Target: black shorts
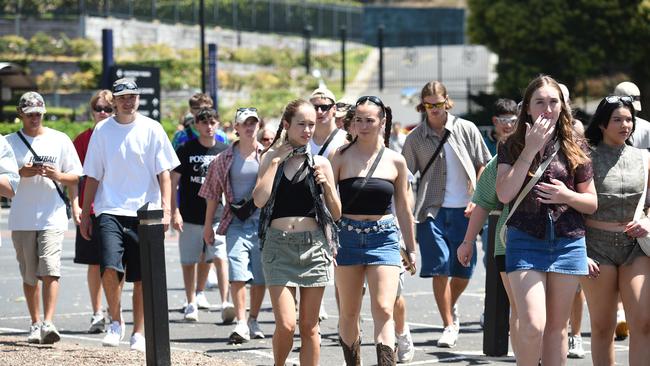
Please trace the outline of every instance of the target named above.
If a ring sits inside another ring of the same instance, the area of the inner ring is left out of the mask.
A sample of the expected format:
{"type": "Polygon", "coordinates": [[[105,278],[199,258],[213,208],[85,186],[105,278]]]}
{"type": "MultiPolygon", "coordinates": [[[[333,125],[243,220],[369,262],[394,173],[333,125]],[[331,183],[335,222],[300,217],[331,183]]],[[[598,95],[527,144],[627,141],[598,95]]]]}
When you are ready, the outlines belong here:
{"type": "Polygon", "coordinates": [[[498,272],[505,272],[506,270],[505,259],[505,255],[496,255],[494,258],[498,272]]]}
{"type": "Polygon", "coordinates": [[[140,256],[138,235],[137,231],[138,227],[138,221],[137,217],[120,216],[109,214],[102,214],[97,217],[97,223],[95,233],[99,238],[101,242],[101,267],[102,275],[106,268],[115,269],[118,273],[120,281],[125,274],[127,282],[136,282],[141,281],[141,273],[140,256]]]}
{"type": "MultiPolygon", "coordinates": [[[[101,262],[101,246],[97,235],[93,235],[90,240],[86,240],[81,234],[79,226],[76,227],[75,252],[75,256],[73,260],[74,263],[90,265],[99,265],[101,262]]],[[[93,233],[95,229],[97,220],[95,216],[91,214],[91,218],[93,233]]]]}

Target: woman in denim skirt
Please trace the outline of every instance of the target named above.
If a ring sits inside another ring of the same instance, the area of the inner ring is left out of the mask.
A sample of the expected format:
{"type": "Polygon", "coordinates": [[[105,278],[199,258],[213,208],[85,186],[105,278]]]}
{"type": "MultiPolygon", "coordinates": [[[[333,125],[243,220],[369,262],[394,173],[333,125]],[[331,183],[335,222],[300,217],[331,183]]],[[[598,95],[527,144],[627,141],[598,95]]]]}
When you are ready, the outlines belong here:
{"type": "Polygon", "coordinates": [[[394,197],[397,218],[411,263],[415,264],[415,243],[413,227],[413,217],[407,202],[408,170],[402,155],[387,148],[391,130],[391,109],[375,96],[365,96],[357,100],[352,124],[356,135],[351,143],[339,149],[332,158],[332,164],[341,197],[342,217],[339,223],[339,238],[340,248],[337,256],[336,283],[339,294],[340,308],[339,331],[346,365],[360,365],[360,334],[359,323],[364,279],[367,279],[374,325],[374,337],[379,365],[393,365],[396,361],[394,351],[395,340],[393,311],[402,263],[399,246],[399,233],[395,218],[392,214],[391,201],[394,197]],[[373,166],[377,166],[371,177],[366,177],[373,166]]]}
{"type": "Polygon", "coordinates": [[[611,365],[615,364],[614,349],[614,336],[617,325],[616,315],[618,294],[622,300],[630,329],[628,365],[647,365],[650,359],[650,318],[647,313],[650,308],[650,258],[642,250],[636,238],[647,236],[650,229],[650,222],[645,214],[638,218],[634,216],[645,189],[645,178],[648,174],[648,152],[631,146],[630,138],[635,128],[635,114],[632,96],[608,96],[601,101],[586,132],[586,136],[593,148],[594,181],[598,195],[598,211],[586,217],[587,230],[586,234],[587,254],[593,261],[592,266],[598,266],[597,275],[590,278],[584,277],[581,281],[588,303],[591,323],[591,344],[592,358],[595,365],[611,365]]]}
{"type": "Polygon", "coordinates": [[[325,287],[333,282],[333,275],[330,268],[338,246],[335,222],[340,216],[340,203],[336,190],[331,165],[325,157],[311,155],[307,146],[315,129],[316,113],[313,105],[303,100],[296,100],[289,103],[285,108],[280,125],[270,149],[264,155],[253,196],[255,205],[262,208],[259,231],[264,274],[271,299],[276,326],[273,338],[274,361],[276,365],[284,365],[292,346],[296,323],[296,287],[300,292],[299,317],[299,331],[301,339],[300,360],[301,365],[320,365],[319,310],[325,287]]]}
{"type": "Polygon", "coordinates": [[[537,365],[540,359],[543,365],[560,365],[566,362],[568,343],[566,330],[572,303],[578,284],[579,277],[588,274],[585,240],[585,226],[582,214],[592,214],[597,208],[591,161],[586,153],[586,143],[574,132],[570,107],[565,102],[558,82],[547,76],[539,76],[530,83],[525,92],[516,130],[506,143],[499,146],[496,190],[499,200],[510,208],[543,161],[552,158],[539,180],[525,196],[508,221],[506,245],[506,268],[519,318],[519,328],[516,343],[518,365],[537,365]]]}

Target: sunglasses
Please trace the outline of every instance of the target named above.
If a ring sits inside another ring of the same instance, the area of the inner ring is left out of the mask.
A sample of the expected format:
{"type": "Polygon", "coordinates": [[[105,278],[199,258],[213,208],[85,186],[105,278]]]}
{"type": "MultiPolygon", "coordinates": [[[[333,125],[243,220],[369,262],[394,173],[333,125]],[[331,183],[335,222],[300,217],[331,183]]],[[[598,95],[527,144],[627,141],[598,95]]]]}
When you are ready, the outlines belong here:
{"type": "Polygon", "coordinates": [[[93,107],[93,111],[97,113],[101,113],[103,112],[109,114],[113,113],[113,108],[110,106],[102,107],[98,106],[93,107]]]}
{"type": "Polygon", "coordinates": [[[437,103],[434,103],[422,102],[422,104],[426,110],[427,109],[430,110],[435,108],[437,109],[441,109],[445,107],[447,101],[446,97],[445,100],[437,103]]]}
{"type": "Polygon", "coordinates": [[[352,105],[343,102],[339,102],[335,104],[338,110],[346,110],[350,108],[351,106],[352,105]]]}
{"type": "Polygon", "coordinates": [[[327,112],[335,105],[333,104],[324,104],[320,105],[314,105],[315,110],[318,111],[325,113],[323,112],[327,112]]]}
{"type": "Polygon", "coordinates": [[[359,98],[355,104],[355,106],[358,106],[367,102],[368,101],[380,107],[385,110],[385,106],[379,97],[375,96],[363,96],[359,98]]]}
{"type": "Polygon", "coordinates": [[[137,90],[138,88],[136,84],[132,82],[127,82],[125,83],[119,84],[113,87],[113,92],[115,93],[120,92],[124,90],[137,90]]]}
{"type": "Polygon", "coordinates": [[[242,107],[237,109],[237,112],[241,112],[248,111],[257,112],[257,108],[253,107],[242,107]]]}
{"type": "Polygon", "coordinates": [[[610,95],[610,96],[605,97],[606,102],[609,103],[616,103],[621,102],[630,104],[634,101],[634,97],[629,96],[610,95]]]}
{"type": "Polygon", "coordinates": [[[508,117],[496,117],[496,120],[498,123],[506,125],[507,124],[513,124],[517,122],[517,117],[515,116],[512,116],[508,117]]]}

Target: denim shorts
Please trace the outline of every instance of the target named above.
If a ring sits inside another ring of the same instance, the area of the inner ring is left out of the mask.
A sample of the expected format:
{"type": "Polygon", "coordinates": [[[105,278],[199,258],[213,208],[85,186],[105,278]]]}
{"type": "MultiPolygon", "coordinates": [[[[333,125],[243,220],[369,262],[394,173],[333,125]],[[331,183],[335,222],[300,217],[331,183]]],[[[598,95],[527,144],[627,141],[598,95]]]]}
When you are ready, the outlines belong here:
{"type": "Polygon", "coordinates": [[[339,241],[340,247],[336,259],[337,265],[379,265],[402,266],[399,248],[399,230],[395,223],[395,218],[392,217],[377,221],[358,221],[343,217],[338,222],[339,230],[339,241]]]}
{"type": "Polygon", "coordinates": [[[226,244],[229,267],[229,282],[247,282],[253,285],[264,285],[265,283],[261,260],[261,252],[259,243],[258,232],[259,218],[255,216],[243,221],[234,216],[228,228],[226,234],[226,244]]]}
{"type": "Polygon", "coordinates": [[[139,246],[138,229],[139,221],[137,217],[123,216],[108,214],[102,214],[97,217],[97,222],[92,235],[98,235],[101,245],[101,250],[102,254],[100,266],[102,274],[107,267],[117,271],[119,279],[126,275],[126,282],[140,282],[142,277],[139,246]]]}
{"type": "Polygon", "coordinates": [[[302,232],[287,232],[272,228],[268,228],[262,253],[263,268],[267,286],[306,287],[323,287],[333,284],[332,257],[329,250],[326,238],[321,230],[302,232]]]}
{"type": "Polygon", "coordinates": [[[416,234],[421,256],[420,277],[447,276],[469,279],[472,275],[477,261],[477,251],[475,247],[469,268],[464,266],[457,259],[457,250],[463,240],[469,221],[464,215],[465,208],[443,208],[439,210],[435,219],[429,217],[416,225],[416,234]]]}
{"type": "MultiPolygon", "coordinates": [[[[210,263],[215,257],[224,259],[227,257],[226,250],[226,246],[222,236],[213,235],[215,239],[213,245],[208,245],[204,243],[203,234],[204,225],[199,225],[185,222],[183,225],[183,231],[179,233],[178,246],[179,244],[180,261],[182,265],[198,264],[203,256],[203,262],[210,263]]],[[[213,233],[218,225],[217,223],[213,228],[213,233]]]]}
{"type": "Polygon", "coordinates": [[[553,223],[547,225],[548,230],[544,239],[536,238],[514,227],[509,227],[507,231],[505,260],[507,273],[522,270],[531,270],[572,275],[588,275],[586,246],[584,237],[579,238],[555,237],[553,223]]]}

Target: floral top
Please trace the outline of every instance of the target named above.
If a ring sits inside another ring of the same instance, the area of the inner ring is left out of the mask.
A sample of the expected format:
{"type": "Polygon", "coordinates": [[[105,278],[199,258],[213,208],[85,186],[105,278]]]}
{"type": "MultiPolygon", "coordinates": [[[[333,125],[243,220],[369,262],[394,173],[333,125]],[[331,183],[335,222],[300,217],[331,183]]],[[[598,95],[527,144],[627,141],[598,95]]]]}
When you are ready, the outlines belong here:
{"type": "MultiPolygon", "coordinates": [[[[566,204],[544,204],[537,201],[538,196],[533,187],[527,194],[508,221],[506,225],[514,227],[534,237],[541,239],[545,237],[547,220],[549,216],[554,221],[555,237],[579,238],[585,236],[585,224],[582,214],[566,204]]],[[[580,165],[572,173],[568,168],[568,161],[561,149],[555,156],[540,178],[538,183],[550,183],[551,179],[556,179],[563,182],[567,188],[574,191],[579,183],[587,182],[593,178],[593,171],[591,160],[587,163],[580,165]]],[[[514,165],[518,156],[511,156],[506,147],[511,143],[511,139],[504,144],[500,144],[497,155],[499,164],[514,165]]],[[[530,171],[534,172],[547,157],[553,153],[555,141],[547,142],[542,158],[535,161],[531,167],[530,171]]],[[[533,177],[529,174],[520,188],[520,191],[528,182],[533,177]]],[[[511,208],[516,199],[513,199],[509,204],[511,208]]],[[[588,147],[584,146],[585,152],[588,147]]]]}

